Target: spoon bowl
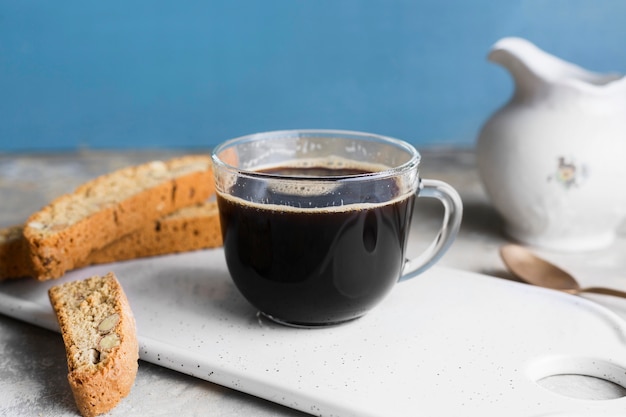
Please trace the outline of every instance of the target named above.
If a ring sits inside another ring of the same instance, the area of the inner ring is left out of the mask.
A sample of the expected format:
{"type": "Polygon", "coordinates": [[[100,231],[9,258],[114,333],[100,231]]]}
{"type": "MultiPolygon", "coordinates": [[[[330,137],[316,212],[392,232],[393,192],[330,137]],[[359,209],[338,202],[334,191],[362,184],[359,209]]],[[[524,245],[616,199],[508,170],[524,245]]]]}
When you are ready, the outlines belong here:
{"type": "Polygon", "coordinates": [[[609,295],[626,298],[626,292],[613,289],[598,287],[593,287],[581,288],[576,279],[568,272],[546,260],[536,255],[528,249],[522,246],[513,244],[504,245],[500,250],[500,255],[504,263],[513,275],[524,282],[533,285],[546,288],[563,291],[571,294],[590,293],[609,295]]]}

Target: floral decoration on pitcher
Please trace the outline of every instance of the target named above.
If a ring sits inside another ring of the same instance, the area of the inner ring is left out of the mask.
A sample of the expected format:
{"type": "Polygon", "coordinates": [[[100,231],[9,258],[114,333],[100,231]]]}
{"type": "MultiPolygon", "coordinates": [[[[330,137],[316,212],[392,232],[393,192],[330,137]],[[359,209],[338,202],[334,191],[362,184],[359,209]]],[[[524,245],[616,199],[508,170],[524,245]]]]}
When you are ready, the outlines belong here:
{"type": "Polygon", "coordinates": [[[587,167],[583,164],[578,165],[572,160],[568,160],[564,157],[560,156],[558,160],[557,168],[554,174],[548,176],[548,181],[555,181],[563,186],[567,189],[581,185],[588,175],[587,167]]]}

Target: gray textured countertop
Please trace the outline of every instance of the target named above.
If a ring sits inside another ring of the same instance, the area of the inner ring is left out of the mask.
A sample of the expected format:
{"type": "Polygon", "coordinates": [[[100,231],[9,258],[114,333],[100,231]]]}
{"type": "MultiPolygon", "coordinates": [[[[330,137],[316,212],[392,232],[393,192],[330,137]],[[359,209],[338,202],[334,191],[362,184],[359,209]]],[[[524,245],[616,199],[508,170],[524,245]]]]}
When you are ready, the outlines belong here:
{"type": "MultiPolygon", "coordinates": [[[[65,355],[61,335],[0,315],[0,416],[78,416],[67,382],[65,355]]],[[[33,212],[55,197],[71,190],[86,180],[121,167],[154,159],[168,158],[185,152],[177,151],[114,152],[84,152],[44,155],[16,154],[0,154],[0,228],[22,222],[33,212]]],[[[459,191],[464,201],[464,220],[456,242],[440,262],[441,265],[503,277],[510,278],[498,256],[498,248],[509,240],[501,234],[501,222],[489,203],[478,178],[473,152],[466,150],[428,150],[423,152],[422,177],[445,180],[459,191]]],[[[300,416],[305,414],[232,390],[141,361],[135,387],[129,396],[108,415],[114,416],[145,415],[281,416],[300,416]]],[[[574,254],[537,251],[578,275],[582,284],[610,286],[626,290],[626,233],[622,232],[616,242],[605,250],[574,254]]],[[[440,209],[436,202],[418,200],[409,251],[416,253],[428,244],[439,226],[440,209]]],[[[605,297],[598,301],[626,318],[626,301],[605,297]]]]}

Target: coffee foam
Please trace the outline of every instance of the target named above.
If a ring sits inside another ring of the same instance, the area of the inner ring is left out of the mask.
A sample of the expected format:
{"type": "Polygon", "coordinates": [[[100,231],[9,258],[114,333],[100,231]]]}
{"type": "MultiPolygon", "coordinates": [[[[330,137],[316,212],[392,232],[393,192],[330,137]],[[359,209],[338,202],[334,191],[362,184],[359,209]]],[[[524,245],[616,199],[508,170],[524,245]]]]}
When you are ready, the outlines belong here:
{"type": "Polygon", "coordinates": [[[366,203],[344,204],[341,199],[336,200],[336,205],[332,205],[321,207],[310,207],[304,204],[297,205],[291,205],[250,201],[218,191],[219,196],[224,199],[237,204],[260,210],[276,211],[281,212],[292,212],[312,214],[319,213],[331,213],[366,210],[387,205],[391,205],[408,198],[412,195],[411,193],[399,196],[388,201],[373,203],[366,203]]]}
{"type": "Polygon", "coordinates": [[[315,177],[303,175],[276,175],[276,180],[272,180],[270,187],[272,191],[279,193],[302,197],[326,195],[331,194],[340,186],[346,183],[339,183],[336,179],[340,177],[361,177],[370,175],[390,169],[385,165],[351,160],[334,156],[329,157],[306,159],[292,161],[271,166],[267,166],[257,169],[259,171],[266,171],[279,168],[284,169],[315,168],[337,170],[344,170],[349,169],[362,171],[365,172],[361,174],[338,176],[329,176],[315,177]],[[288,178],[281,181],[281,176],[288,178]]]}
{"type": "MultiPolygon", "coordinates": [[[[331,204],[323,207],[313,207],[310,201],[311,206],[307,206],[305,202],[283,204],[258,201],[251,201],[241,197],[231,195],[226,192],[218,192],[221,197],[242,205],[259,209],[278,211],[288,211],[313,213],[320,212],[337,212],[368,209],[398,202],[408,197],[406,193],[400,195],[388,201],[372,203],[353,203],[345,204],[339,191],[340,187],[346,187],[350,182],[350,178],[362,178],[358,181],[367,181],[367,177],[389,169],[389,167],[384,165],[351,160],[337,157],[332,158],[308,159],[273,165],[268,165],[258,168],[259,171],[266,171],[274,169],[307,168],[348,169],[360,170],[367,173],[354,175],[319,177],[290,175],[269,174],[267,179],[257,181],[267,181],[269,190],[276,194],[285,194],[285,199],[289,201],[289,197],[300,198],[323,196],[332,197],[336,192],[336,197],[331,204]],[[341,182],[338,178],[342,178],[341,182]]],[[[380,181],[380,179],[371,179],[371,181],[380,181]]],[[[397,182],[400,178],[393,178],[397,182]]]]}
{"type": "MultiPolygon", "coordinates": [[[[259,200],[253,201],[231,190],[241,191],[250,186],[246,184],[245,175],[239,180],[243,183],[239,186],[235,176],[231,179],[233,183],[225,190],[218,190],[220,196],[238,204],[265,210],[306,212],[336,212],[366,209],[391,204],[404,199],[413,193],[399,191],[399,195],[387,201],[371,203],[343,203],[342,194],[352,181],[395,181],[398,190],[406,190],[406,186],[400,183],[404,181],[401,176],[384,179],[376,178],[376,174],[391,169],[386,165],[360,161],[333,156],[321,158],[311,158],[265,165],[256,167],[255,171],[262,171],[261,174],[267,174],[266,178],[250,177],[251,189],[263,182],[267,183],[267,189],[272,196],[284,195],[284,201],[272,202],[259,200]],[[291,175],[270,172],[274,170],[302,169],[316,168],[340,170],[355,170],[365,172],[361,174],[331,176],[291,175]],[[318,207],[313,206],[313,202],[306,199],[321,196],[331,200],[329,205],[318,207]]],[[[388,187],[389,183],[381,183],[381,187],[388,187]]]]}
{"type": "Polygon", "coordinates": [[[341,185],[332,182],[322,183],[311,183],[305,184],[301,182],[299,183],[294,183],[283,181],[276,183],[272,183],[269,188],[274,192],[298,197],[306,197],[321,196],[331,194],[341,185]]]}
{"type": "Polygon", "coordinates": [[[290,161],[284,161],[280,163],[269,165],[257,166],[254,171],[264,171],[279,168],[308,168],[315,167],[333,169],[353,169],[366,171],[375,173],[390,169],[392,168],[384,164],[353,160],[336,156],[328,156],[330,157],[302,159],[290,161]]]}

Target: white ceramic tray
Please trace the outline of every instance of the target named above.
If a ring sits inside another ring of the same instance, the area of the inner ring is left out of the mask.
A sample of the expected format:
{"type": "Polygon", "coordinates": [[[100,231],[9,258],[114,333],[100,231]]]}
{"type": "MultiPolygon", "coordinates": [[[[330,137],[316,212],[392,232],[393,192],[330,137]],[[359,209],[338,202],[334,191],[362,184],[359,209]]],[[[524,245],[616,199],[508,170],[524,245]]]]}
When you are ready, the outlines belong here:
{"type": "MultiPolygon", "coordinates": [[[[626,327],[620,317],[585,299],[466,272],[436,267],[419,277],[399,284],[381,305],[361,319],[338,327],[312,330],[285,328],[260,320],[231,283],[223,259],[223,252],[219,249],[91,267],[67,274],[61,281],[80,279],[114,270],[125,288],[136,317],[140,344],[140,357],[144,360],[320,416],[396,417],[421,415],[436,416],[592,416],[625,415],[626,398],[601,401],[573,399],[545,389],[536,382],[544,376],[567,373],[592,375],[626,386],[626,327]]],[[[45,291],[59,281],[39,283],[29,280],[0,283],[0,313],[58,331],[45,291]]]]}

